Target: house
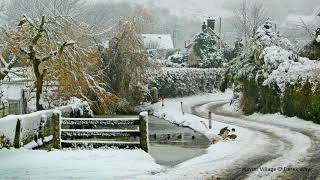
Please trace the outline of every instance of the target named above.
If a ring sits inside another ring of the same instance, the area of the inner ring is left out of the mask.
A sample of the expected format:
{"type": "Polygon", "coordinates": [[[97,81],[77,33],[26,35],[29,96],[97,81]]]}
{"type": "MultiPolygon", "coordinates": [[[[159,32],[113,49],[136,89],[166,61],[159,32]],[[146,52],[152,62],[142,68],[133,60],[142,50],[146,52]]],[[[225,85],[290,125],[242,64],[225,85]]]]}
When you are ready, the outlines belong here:
{"type": "MultiPolygon", "coordinates": [[[[203,23],[201,27],[202,28],[202,32],[208,33],[210,36],[215,37],[218,41],[219,42],[215,45],[218,46],[215,48],[220,49],[224,48],[224,44],[222,39],[218,33],[216,31],[216,19],[209,17],[206,22],[203,23]]],[[[185,48],[187,49],[191,49],[193,45],[191,41],[189,40],[190,41],[185,41],[185,48]]]]}
{"type": "Polygon", "coordinates": [[[146,48],[149,50],[153,49],[160,50],[173,50],[174,48],[173,39],[172,41],[172,36],[169,34],[142,34],[142,37],[145,48],[146,48]]]}
{"type": "Polygon", "coordinates": [[[0,81],[0,117],[3,117],[9,114],[22,114],[26,112],[24,108],[24,102],[26,101],[23,101],[25,94],[25,90],[28,85],[32,84],[32,82],[31,81],[16,75],[21,73],[17,72],[22,68],[14,68],[11,70],[18,73],[14,74],[16,73],[9,73],[4,79],[0,81]]]}

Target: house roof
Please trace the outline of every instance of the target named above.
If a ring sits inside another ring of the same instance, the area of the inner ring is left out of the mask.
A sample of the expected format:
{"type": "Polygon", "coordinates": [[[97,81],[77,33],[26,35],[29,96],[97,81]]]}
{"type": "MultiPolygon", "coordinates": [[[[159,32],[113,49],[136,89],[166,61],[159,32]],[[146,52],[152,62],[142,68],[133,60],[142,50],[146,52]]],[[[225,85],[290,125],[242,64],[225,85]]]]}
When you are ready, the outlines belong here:
{"type": "Polygon", "coordinates": [[[149,49],[174,49],[173,41],[171,35],[169,34],[142,34],[143,41],[146,48],[149,49]]]}

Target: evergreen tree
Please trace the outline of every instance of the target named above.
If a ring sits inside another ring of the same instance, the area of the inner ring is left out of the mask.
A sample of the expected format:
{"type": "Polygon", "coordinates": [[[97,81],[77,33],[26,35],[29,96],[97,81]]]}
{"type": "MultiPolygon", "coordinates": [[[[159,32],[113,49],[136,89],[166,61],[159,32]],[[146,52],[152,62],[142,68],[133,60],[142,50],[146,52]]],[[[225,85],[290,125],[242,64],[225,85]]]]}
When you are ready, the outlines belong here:
{"type": "Polygon", "coordinates": [[[222,58],[220,53],[217,49],[217,39],[214,37],[205,32],[201,32],[195,36],[194,41],[193,50],[195,54],[197,62],[196,66],[203,68],[213,68],[222,67],[223,62],[223,58],[222,58]]]}

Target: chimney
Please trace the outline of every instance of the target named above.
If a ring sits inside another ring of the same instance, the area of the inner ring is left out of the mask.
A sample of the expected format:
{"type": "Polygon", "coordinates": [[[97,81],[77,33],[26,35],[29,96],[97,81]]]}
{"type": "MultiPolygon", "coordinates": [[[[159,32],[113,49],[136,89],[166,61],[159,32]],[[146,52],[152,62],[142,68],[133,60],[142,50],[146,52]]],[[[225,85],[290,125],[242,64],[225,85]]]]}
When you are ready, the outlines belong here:
{"type": "Polygon", "coordinates": [[[215,19],[209,18],[207,20],[207,24],[208,28],[212,28],[210,29],[215,30],[215,19]]]}
{"type": "Polygon", "coordinates": [[[202,29],[203,32],[205,32],[207,28],[206,22],[203,22],[202,29]]]}

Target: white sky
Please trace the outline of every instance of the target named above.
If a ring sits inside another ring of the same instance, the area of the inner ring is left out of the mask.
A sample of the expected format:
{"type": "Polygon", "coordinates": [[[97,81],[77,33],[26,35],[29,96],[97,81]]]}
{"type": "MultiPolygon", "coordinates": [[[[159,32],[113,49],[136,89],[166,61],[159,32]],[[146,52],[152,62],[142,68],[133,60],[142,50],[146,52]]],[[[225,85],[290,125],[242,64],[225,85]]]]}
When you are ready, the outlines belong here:
{"type": "MultiPolygon", "coordinates": [[[[234,29],[228,17],[232,17],[235,9],[237,9],[243,0],[92,0],[95,1],[105,1],[137,3],[143,5],[147,6],[154,5],[159,7],[168,9],[172,14],[188,18],[195,18],[200,20],[198,21],[202,21],[209,16],[216,17],[222,17],[223,21],[223,32],[227,37],[234,34],[234,29]]],[[[278,24],[279,30],[288,35],[287,31],[293,28],[297,28],[296,24],[301,24],[301,18],[307,24],[312,21],[316,20],[320,21],[320,17],[315,17],[320,11],[320,0],[264,0],[263,2],[268,11],[269,16],[278,24]]],[[[253,2],[258,0],[247,0],[247,2],[253,2]]]]}
{"type": "MultiPolygon", "coordinates": [[[[180,16],[185,16],[204,19],[202,18],[209,16],[216,16],[227,17],[232,16],[233,12],[241,2],[243,0],[93,0],[96,1],[112,1],[117,2],[124,1],[137,3],[145,5],[153,4],[160,7],[168,8],[172,14],[180,16]]],[[[287,15],[292,17],[293,13],[296,16],[302,16],[302,17],[316,14],[316,11],[320,12],[320,0],[265,0],[264,3],[269,10],[270,14],[275,20],[282,21],[287,19],[287,15]]],[[[246,0],[249,2],[256,1],[254,0],[246,0]]]]}

